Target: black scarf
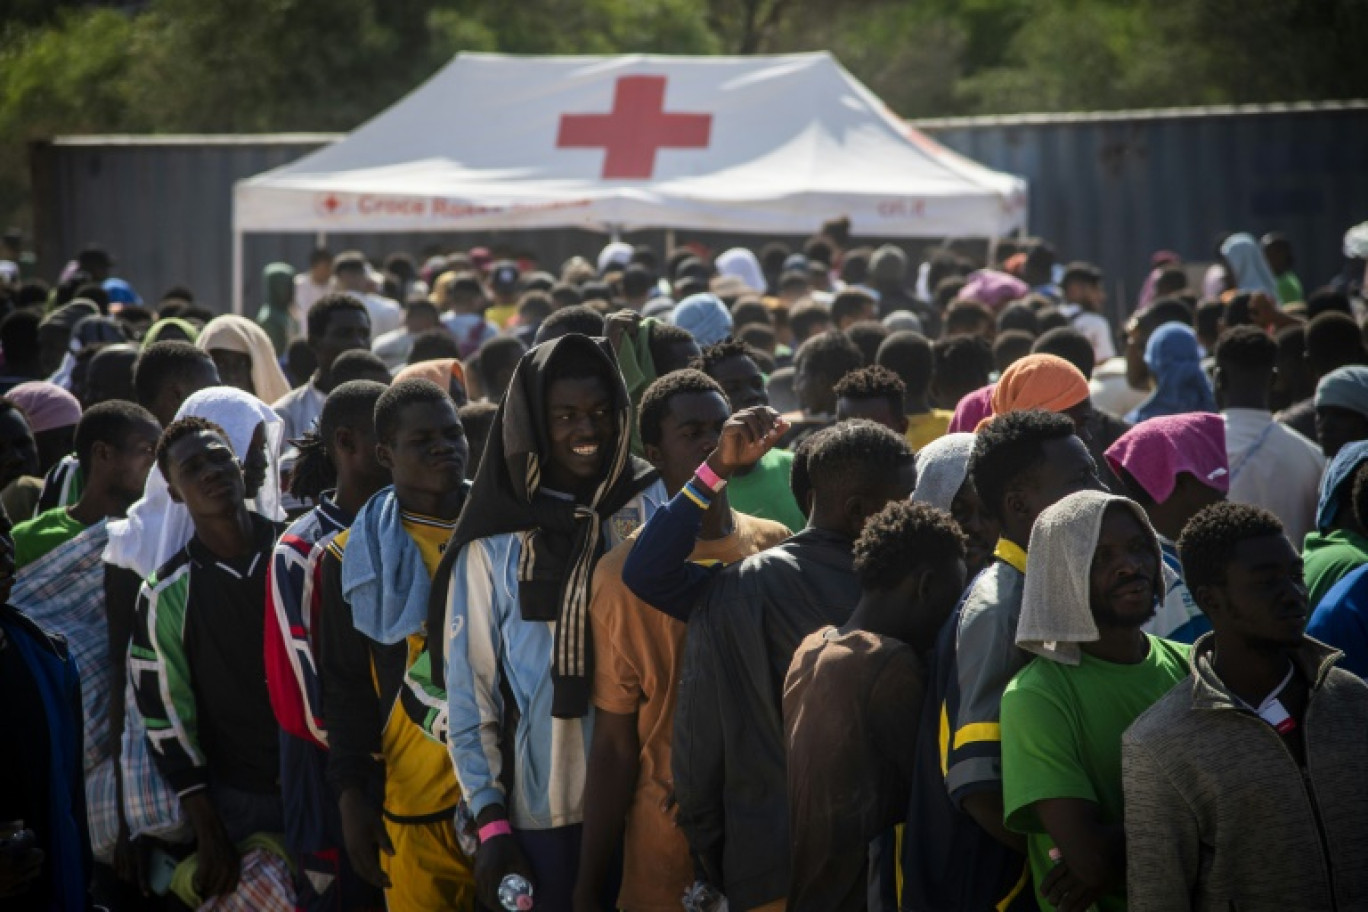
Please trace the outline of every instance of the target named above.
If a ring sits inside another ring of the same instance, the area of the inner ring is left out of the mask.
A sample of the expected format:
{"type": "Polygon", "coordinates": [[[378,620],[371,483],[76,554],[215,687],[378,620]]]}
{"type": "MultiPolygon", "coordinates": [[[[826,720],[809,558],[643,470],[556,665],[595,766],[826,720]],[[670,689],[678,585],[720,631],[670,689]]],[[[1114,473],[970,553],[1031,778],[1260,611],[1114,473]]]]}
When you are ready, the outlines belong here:
{"type": "MultiPolygon", "coordinates": [[[[574,719],[587,714],[592,676],[592,651],[588,609],[593,570],[603,551],[602,524],[657,478],[654,468],[630,453],[631,402],[608,343],[573,333],[537,346],[521,359],[494,420],[472,490],[434,580],[429,605],[428,631],[443,631],[452,566],[465,544],[504,533],[520,533],[522,545],[518,570],[520,615],[524,621],[557,621],[553,658],[553,716],[574,719]],[[587,505],[557,498],[541,491],[543,460],[549,448],[545,404],[548,366],[565,358],[600,367],[612,393],[617,429],[604,475],[587,505]]],[[[445,635],[429,636],[434,676],[444,673],[445,635]]]]}

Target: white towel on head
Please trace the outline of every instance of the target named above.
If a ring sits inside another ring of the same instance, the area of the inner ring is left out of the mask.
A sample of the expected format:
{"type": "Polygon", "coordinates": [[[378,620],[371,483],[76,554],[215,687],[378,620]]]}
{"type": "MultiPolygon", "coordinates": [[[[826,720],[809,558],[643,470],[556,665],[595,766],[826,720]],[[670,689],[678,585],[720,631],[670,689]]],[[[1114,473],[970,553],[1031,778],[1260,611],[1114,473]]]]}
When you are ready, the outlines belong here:
{"type": "MultiPolygon", "coordinates": [[[[153,464],[146,479],[143,497],[130,508],[127,519],[108,522],[109,540],[102,557],[106,563],[132,570],[145,580],[189,542],[195,531],[186,507],[171,500],[164,477],[157,466],[153,464]]],[[[249,508],[268,519],[278,521],[286,518],[281,503],[279,480],[279,460],[283,425],[278,415],[257,397],[232,387],[216,386],[196,392],[186,399],[176,414],[176,419],[194,415],[216,422],[224,429],[239,460],[245,458],[257,426],[265,424],[268,462],[265,480],[254,498],[249,501],[249,508]]]]}
{"type": "Polygon", "coordinates": [[[1091,610],[1091,567],[1106,509],[1116,503],[1132,510],[1152,539],[1156,563],[1155,604],[1167,588],[1166,574],[1158,539],[1142,507],[1127,498],[1092,490],[1073,493],[1043,511],[1034,524],[1030,537],[1021,613],[1016,632],[1016,646],[1061,664],[1078,665],[1081,657],[1080,643],[1095,642],[1100,636],[1091,610]]]}
{"type": "Polygon", "coordinates": [[[955,433],[945,435],[928,444],[919,451],[915,458],[917,481],[911,499],[950,512],[952,503],[967,476],[975,438],[972,433],[955,433]]]}

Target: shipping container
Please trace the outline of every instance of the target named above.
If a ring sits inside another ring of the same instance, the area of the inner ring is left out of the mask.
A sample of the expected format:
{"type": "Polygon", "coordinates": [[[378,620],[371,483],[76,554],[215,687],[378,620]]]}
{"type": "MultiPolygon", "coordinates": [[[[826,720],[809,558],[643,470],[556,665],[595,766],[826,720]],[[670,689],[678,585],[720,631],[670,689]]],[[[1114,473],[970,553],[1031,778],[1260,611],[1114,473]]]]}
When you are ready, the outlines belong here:
{"type": "MultiPolygon", "coordinates": [[[[1028,178],[1031,233],[1053,240],[1061,258],[1093,261],[1106,271],[1111,308],[1128,310],[1144,278],[1152,252],[1169,248],[1192,262],[1210,261],[1219,232],[1285,232],[1296,247],[1299,273],[1309,292],[1342,269],[1341,239],[1346,228],[1368,218],[1368,102],[1333,103],[921,120],[912,124],[951,148],[989,166],[1028,178]]],[[[117,271],[152,301],[171,285],[186,284],[214,311],[231,309],[231,206],[233,182],[279,166],[340,137],[336,134],[251,135],[62,137],[31,147],[37,248],[44,275],[51,276],[87,242],[104,245],[118,261],[117,271]]],[[[509,255],[535,255],[552,270],[569,255],[593,256],[606,240],[602,235],[568,229],[475,234],[332,235],[323,239],[331,250],[360,249],[377,258],[401,249],[420,260],[427,251],[484,244],[509,255]]],[[[261,297],[260,273],[267,263],[283,261],[302,269],[318,238],[312,235],[248,234],[244,249],[244,298],[251,312],[261,297]]],[[[716,251],[736,243],[756,245],[754,237],[679,232],[676,241],[698,240],[716,251]]],[[[664,248],[663,230],[626,234],[625,239],[664,248]]],[[[915,258],[932,239],[899,241],[915,258]]],[[[814,226],[798,226],[786,241],[796,246],[814,226]]]]}
{"type": "Polygon", "coordinates": [[[1062,259],[1091,261],[1105,270],[1111,306],[1130,308],[1148,272],[1152,253],[1170,249],[1191,263],[1212,261],[1218,236],[1235,231],[1285,233],[1296,249],[1297,271],[1308,294],[1343,269],[1342,238],[1348,227],[1368,219],[1368,102],[1354,102],[920,120],[912,123],[945,145],[989,167],[1028,178],[1030,233],[1052,240],[1062,259]]]}

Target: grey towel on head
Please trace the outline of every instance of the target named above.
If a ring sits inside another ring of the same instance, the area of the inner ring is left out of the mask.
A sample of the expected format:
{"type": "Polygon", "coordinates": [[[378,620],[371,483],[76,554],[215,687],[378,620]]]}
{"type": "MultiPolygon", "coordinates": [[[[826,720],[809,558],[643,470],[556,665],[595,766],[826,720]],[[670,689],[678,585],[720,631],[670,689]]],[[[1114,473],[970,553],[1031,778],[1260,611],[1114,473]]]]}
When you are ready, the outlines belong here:
{"type": "Polygon", "coordinates": [[[956,433],[945,435],[926,445],[916,455],[917,482],[911,499],[950,512],[952,503],[967,476],[975,438],[973,433],[956,433]]]}
{"type": "Polygon", "coordinates": [[[1078,665],[1082,654],[1078,644],[1097,641],[1100,635],[1092,614],[1090,594],[1090,572],[1105,512],[1114,503],[1130,508],[1152,538],[1157,570],[1155,605],[1167,589],[1168,576],[1157,537],[1143,509],[1131,499],[1098,491],[1082,491],[1069,495],[1040,513],[1030,535],[1022,607],[1016,635],[1016,646],[1061,664],[1078,665]]]}

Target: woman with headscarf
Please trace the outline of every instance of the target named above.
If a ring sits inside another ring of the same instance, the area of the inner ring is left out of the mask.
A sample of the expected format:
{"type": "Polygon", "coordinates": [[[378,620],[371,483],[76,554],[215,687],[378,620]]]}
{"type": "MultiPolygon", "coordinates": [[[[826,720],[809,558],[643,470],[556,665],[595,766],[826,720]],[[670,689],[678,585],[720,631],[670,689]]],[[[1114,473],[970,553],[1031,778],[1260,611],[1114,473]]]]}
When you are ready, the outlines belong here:
{"type": "Polygon", "coordinates": [[[1137,423],[1153,417],[1194,412],[1216,412],[1216,406],[1210,382],[1201,364],[1200,348],[1193,330],[1184,324],[1175,322],[1162,325],[1151,334],[1145,350],[1145,362],[1157,382],[1154,391],[1134,410],[1125,417],[1128,422],[1137,423]]]}
{"type": "Polygon", "coordinates": [[[725,251],[716,258],[714,264],[719,276],[731,277],[741,281],[749,289],[763,294],[767,285],[760,262],[752,251],[743,247],[735,247],[725,251]]]}
{"type": "Polygon", "coordinates": [[[275,351],[269,336],[255,323],[239,315],[225,314],[214,318],[203,328],[195,344],[213,358],[223,383],[253,394],[267,404],[275,403],[290,391],[290,387],[276,359],[275,351]]]}
{"type": "Polygon", "coordinates": [[[1221,243],[1220,252],[1236,291],[1263,292],[1274,302],[1278,301],[1277,284],[1259,242],[1250,234],[1241,232],[1229,236],[1221,243]]]}
{"type": "Polygon", "coordinates": [[[277,262],[268,265],[263,272],[263,283],[265,291],[265,299],[256,316],[256,322],[269,338],[277,358],[284,355],[291,340],[301,334],[292,312],[295,270],[289,264],[277,262]]]}
{"type": "Polygon", "coordinates": [[[975,436],[967,432],[942,436],[924,447],[916,454],[917,484],[911,498],[950,513],[967,538],[966,563],[970,582],[991,560],[1000,532],[998,521],[985,511],[969,474],[969,462],[972,455],[975,436]]]}

